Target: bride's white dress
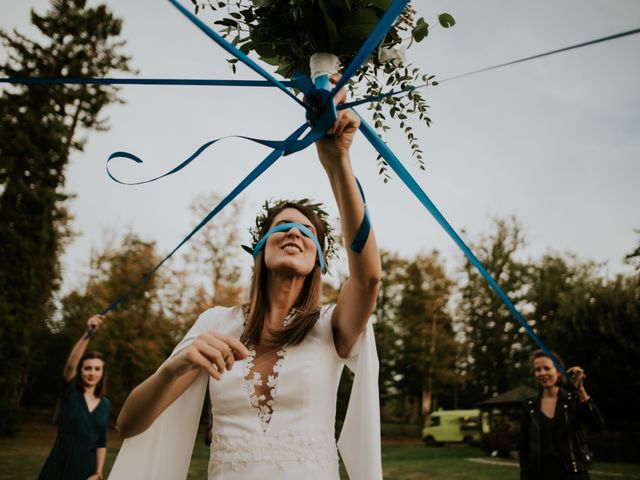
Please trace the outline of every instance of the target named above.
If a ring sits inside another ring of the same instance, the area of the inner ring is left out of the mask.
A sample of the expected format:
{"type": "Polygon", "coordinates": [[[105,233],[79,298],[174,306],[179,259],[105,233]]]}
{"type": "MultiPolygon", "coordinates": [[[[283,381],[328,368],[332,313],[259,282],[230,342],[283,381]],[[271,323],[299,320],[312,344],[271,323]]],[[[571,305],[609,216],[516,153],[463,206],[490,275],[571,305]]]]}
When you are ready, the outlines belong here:
{"type": "MultiPolygon", "coordinates": [[[[208,480],[246,480],[250,479],[285,480],[339,480],[338,455],[334,433],[337,389],[343,367],[347,362],[356,373],[348,410],[339,445],[351,480],[368,480],[381,479],[377,382],[377,360],[371,327],[363,334],[349,360],[340,358],[335,350],[331,325],[332,306],[324,306],[316,324],[299,345],[286,347],[279,351],[253,352],[246,360],[239,361],[217,381],[203,373],[186,392],[169,407],[148,430],[125,441],[111,472],[110,479],[150,478],[175,480],[186,477],[204,393],[207,383],[212,404],[213,432],[208,473],[208,480]]],[[[215,331],[239,338],[243,329],[244,317],[241,307],[230,308],[216,307],[203,313],[174,351],[174,355],[194,340],[203,331],[215,331]]]]}
{"type": "MultiPolygon", "coordinates": [[[[238,480],[252,478],[276,479],[280,478],[338,480],[338,456],[334,432],[337,388],[345,361],[337,355],[334,345],[330,320],[331,309],[325,307],[315,325],[300,345],[284,347],[273,355],[254,356],[253,349],[248,359],[237,362],[231,371],[225,372],[221,381],[209,380],[209,391],[212,405],[213,431],[209,469],[209,479],[238,480]],[[266,365],[259,374],[254,368],[263,358],[266,365]]],[[[224,331],[238,339],[244,326],[242,308],[234,308],[230,313],[224,331]]],[[[210,315],[215,323],[216,313],[214,309],[210,315]]]]}

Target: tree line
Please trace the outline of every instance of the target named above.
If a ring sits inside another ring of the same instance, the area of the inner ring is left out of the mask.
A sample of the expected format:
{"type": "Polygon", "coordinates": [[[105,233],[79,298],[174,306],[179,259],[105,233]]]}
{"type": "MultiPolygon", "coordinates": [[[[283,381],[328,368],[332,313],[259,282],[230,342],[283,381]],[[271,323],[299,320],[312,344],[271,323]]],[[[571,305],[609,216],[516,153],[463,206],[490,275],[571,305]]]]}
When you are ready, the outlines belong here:
{"type": "MultiPolygon", "coordinates": [[[[444,261],[437,252],[406,257],[385,250],[381,251],[384,276],[373,318],[380,363],[380,394],[384,420],[419,426],[430,409],[472,408],[483,400],[521,384],[534,385],[529,359],[536,346],[478,273],[461,258],[453,274],[447,272],[444,261]]],[[[605,276],[601,265],[569,255],[546,254],[535,260],[523,258],[525,239],[517,219],[495,220],[492,231],[472,246],[487,269],[500,283],[546,345],[561,355],[569,365],[581,364],[588,374],[589,391],[613,423],[634,417],[635,405],[628,400],[640,385],[632,370],[640,358],[640,267],[634,275],[605,276]]],[[[117,409],[130,390],[158,367],[202,311],[214,305],[233,305],[244,301],[246,290],[240,286],[239,247],[240,228],[236,223],[240,204],[235,209],[205,228],[201,237],[195,237],[180,267],[174,262],[162,269],[126,303],[111,313],[90,347],[104,352],[108,359],[109,395],[117,409]]],[[[47,325],[50,332],[34,355],[37,359],[23,398],[24,407],[50,408],[55,405],[58,377],[70,346],[84,331],[86,319],[129,288],[160,259],[155,246],[131,233],[92,255],[86,285],[61,297],[58,317],[47,325]]],[[[336,298],[339,285],[325,283],[324,302],[331,302],[336,298]]],[[[340,402],[345,407],[350,389],[343,385],[340,402]]],[[[217,201],[215,196],[201,200],[198,210],[217,201]]]]}

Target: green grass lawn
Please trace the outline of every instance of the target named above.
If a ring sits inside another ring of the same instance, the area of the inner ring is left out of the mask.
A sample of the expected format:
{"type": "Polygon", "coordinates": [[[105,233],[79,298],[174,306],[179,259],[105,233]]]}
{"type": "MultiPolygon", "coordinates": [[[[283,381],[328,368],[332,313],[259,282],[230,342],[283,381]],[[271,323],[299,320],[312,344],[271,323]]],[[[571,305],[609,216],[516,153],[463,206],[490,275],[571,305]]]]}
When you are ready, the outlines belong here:
{"type": "MultiPolygon", "coordinates": [[[[384,442],[382,451],[384,475],[385,480],[515,480],[519,478],[516,461],[487,457],[478,448],[455,446],[437,448],[427,448],[417,441],[395,437],[384,442]]],[[[28,423],[20,426],[17,437],[0,439],[0,480],[22,480],[36,477],[53,443],[56,428],[46,423],[28,423]]],[[[592,480],[631,479],[640,480],[640,465],[597,463],[595,468],[591,473],[592,480]]],[[[208,459],[208,450],[199,434],[191,463],[188,478],[192,480],[206,479],[208,459]]],[[[117,453],[119,446],[116,433],[111,431],[105,473],[108,473],[117,453]]]]}

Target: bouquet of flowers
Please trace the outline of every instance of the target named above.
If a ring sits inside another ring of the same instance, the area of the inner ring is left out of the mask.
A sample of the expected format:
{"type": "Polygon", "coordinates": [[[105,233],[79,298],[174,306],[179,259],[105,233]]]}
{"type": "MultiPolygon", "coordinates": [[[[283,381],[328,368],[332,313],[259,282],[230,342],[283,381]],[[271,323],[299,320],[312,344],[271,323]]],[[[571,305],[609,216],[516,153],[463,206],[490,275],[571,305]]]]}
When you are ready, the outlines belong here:
{"type": "MultiPolygon", "coordinates": [[[[220,33],[246,54],[255,52],[262,61],[277,67],[276,73],[290,79],[296,71],[310,75],[310,59],[316,53],[334,54],[336,66],[346,66],[372,31],[393,0],[230,0],[224,1],[208,0],[205,4],[200,0],[193,0],[196,14],[203,8],[215,11],[220,33]]],[[[406,64],[405,51],[415,42],[420,42],[428,35],[430,26],[423,18],[418,18],[414,9],[410,4],[399,17],[374,53],[351,80],[349,85],[352,95],[376,96],[389,90],[408,87],[417,83],[436,85],[433,75],[423,74],[417,67],[406,64]]],[[[370,104],[375,128],[380,135],[389,129],[388,120],[395,119],[404,131],[419,167],[424,170],[423,153],[408,121],[409,115],[415,115],[429,127],[431,121],[424,98],[418,90],[411,90],[404,96],[392,96],[370,104]]],[[[438,16],[439,24],[445,28],[453,27],[455,20],[447,12],[438,16]]],[[[381,175],[387,180],[386,163],[379,157],[381,175]]],[[[235,74],[237,59],[229,59],[231,67],[235,74]]]]}

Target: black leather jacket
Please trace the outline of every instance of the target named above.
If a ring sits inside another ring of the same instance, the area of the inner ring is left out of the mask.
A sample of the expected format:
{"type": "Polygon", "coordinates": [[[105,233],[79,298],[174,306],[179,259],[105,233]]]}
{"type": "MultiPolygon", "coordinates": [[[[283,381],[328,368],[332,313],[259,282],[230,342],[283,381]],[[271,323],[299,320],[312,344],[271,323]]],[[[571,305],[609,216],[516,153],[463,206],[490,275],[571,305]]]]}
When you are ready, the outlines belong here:
{"type": "MultiPolygon", "coordinates": [[[[593,432],[601,432],[604,427],[603,419],[600,412],[591,399],[584,403],[580,402],[578,394],[560,388],[552,428],[552,433],[557,455],[561,458],[567,471],[575,472],[587,470],[592,467],[591,454],[585,440],[585,426],[593,432]]],[[[540,474],[541,464],[541,446],[540,431],[541,419],[540,403],[541,393],[537,396],[524,401],[523,406],[521,425],[520,464],[521,480],[541,480],[540,474]]]]}

